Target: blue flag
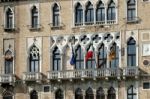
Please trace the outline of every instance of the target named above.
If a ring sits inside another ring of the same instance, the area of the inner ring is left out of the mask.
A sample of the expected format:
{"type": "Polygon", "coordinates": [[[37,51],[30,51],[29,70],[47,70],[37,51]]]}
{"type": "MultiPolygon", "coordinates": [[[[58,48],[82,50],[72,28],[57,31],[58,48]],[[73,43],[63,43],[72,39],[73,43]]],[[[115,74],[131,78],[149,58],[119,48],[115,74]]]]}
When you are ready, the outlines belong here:
{"type": "Polygon", "coordinates": [[[75,55],[73,50],[73,46],[72,49],[72,56],[70,62],[71,65],[74,65],[75,63],[75,55]]]}

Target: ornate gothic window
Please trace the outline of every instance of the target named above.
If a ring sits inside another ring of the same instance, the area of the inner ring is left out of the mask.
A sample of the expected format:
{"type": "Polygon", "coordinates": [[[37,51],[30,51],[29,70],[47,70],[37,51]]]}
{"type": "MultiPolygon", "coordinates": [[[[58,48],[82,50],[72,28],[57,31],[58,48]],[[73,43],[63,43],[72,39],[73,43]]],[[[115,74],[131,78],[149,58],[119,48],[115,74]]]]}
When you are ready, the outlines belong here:
{"type": "Polygon", "coordinates": [[[82,91],[79,87],[77,90],[76,88],[75,95],[75,99],[83,99],[83,96],[82,91]]]}
{"type": "Polygon", "coordinates": [[[30,99],[38,99],[38,94],[34,89],[30,94],[30,99]]]}
{"type": "Polygon", "coordinates": [[[8,92],[7,92],[3,94],[3,99],[13,99],[13,97],[12,93],[8,92]]]}
{"type": "Polygon", "coordinates": [[[100,87],[96,92],[96,99],[105,99],[105,96],[104,91],[102,87],[100,87]]]}
{"type": "Polygon", "coordinates": [[[127,90],[127,99],[137,99],[137,95],[136,90],[133,86],[132,84],[127,90]]]}
{"type": "Polygon", "coordinates": [[[75,51],[76,55],[75,60],[76,64],[75,62],[75,69],[83,69],[84,64],[84,60],[83,51],[80,45],[79,45],[75,51]]]}
{"type": "Polygon", "coordinates": [[[75,9],[75,25],[82,25],[83,23],[83,11],[82,7],[80,3],[78,3],[75,9]]]}
{"type": "Polygon", "coordinates": [[[94,11],[93,6],[90,1],[89,3],[88,1],[87,7],[86,5],[85,16],[85,23],[86,25],[90,25],[94,23],[94,11]]]}
{"type": "Polygon", "coordinates": [[[98,68],[105,68],[106,67],[107,59],[107,55],[106,48],[103,43],[99,49],[98,58],[98,68]]]}
{"type": "Polygon", "coordinates": [[[127,5],[127,21],[130,21],[135,20],[136,14],[136,1],[134,0],[128,0],[127,5]]]}
{"type": "Polygon", "coordinates": [[[9,50],[8,49],[5,53],[5,74],[12,74],[13,72],[13,56],[11,51],[9,50]]]}
{"type": "Polygon", "coordinates": [[[114,4],[113,0],[111,0],[111,1],[108,6],[107,13],[107,18],[108,22],[110,20],[116,20],[116,13],[115,2],[114,4]]]}
{"type": "Polygon", "coordinates": [[[60,19],[59,10],[59,6],[56,4],[54,4],[53,11],[53,26],[59,26],[60,24],[60,19]]]}
{"type": "Polygon", "coordinates": [[[90,88],[88,88],[86,92],[86,94],[85,99],[94,99],[94,97],[93,90],[90,88]]]}
{"type": "Polygon", "coordinates": [[[100,1],[97,6],[96,13],[96,21],[99,22],[104,22],[105,20],[105,12],[104,3],[103,5],[102,1],[100,1]]]}
{"type": "Polygon", "coordinates": [[[119,66],[119,48],[116,44],[115,42],[110,49],[109,57],[110,63],[110,68],[115,68],[119,66]]]}
{"type": "Polygon", "coordinates": [[[38,21],[38,8],[37,10],[36,6],[32,6],[34,7],[31,9],[31,27],[34,28],[38,28],[38,24],[39,26],[38,21]]]}
{"type": "Polygon", "coordinates": [[[53,53],[53,70],[56,71],[60,70],[61,62],[60,49],[59,51],[58,47],[55,47],[53,53]]]}
{"type": "Polygon", "coordinates": [[[108,94],[107,99],[116,99],[116,92],[114,88],[112,87],[108,90],[108,94]]]}
{"type": "Polygon", "coordinates": [[[12,11],[9,7],[6,12],[6,18],[5,16],[6,19],[5,28],[12,29],[14,27],[13,18],[14,16],[12,11]]]}
{"type": "Polygon", "coordinates": [[[127,43],[127,66],[136,66],[136,41],[131,37],[127,43]]]}
{"type": "Polygon", "coordinates": [[[33,43],[33,45],[30,49],[29,63],[29,72],[39,72],[39,63],[40,59],[39,50],[33,43]]]}
{"type": "MultiPolygon", "coordinates": [[[[93,57],[88,59],[86,62],[86,68],[89,69],[93,68],[94,70],[96,63],[95,57],[94,53],[96,52],[93,52],[93,57]]],[[[93,45],[90,45],[88,49],[87,48],[87,53],[89,50],[91,46],[93,50],[94,50],[93,45]]]]}
{"type": "Polygon", "coordinates": [[[60,89],[58,89],[55,94],[55,99],[64,99],[63,91],[60,89]]]}

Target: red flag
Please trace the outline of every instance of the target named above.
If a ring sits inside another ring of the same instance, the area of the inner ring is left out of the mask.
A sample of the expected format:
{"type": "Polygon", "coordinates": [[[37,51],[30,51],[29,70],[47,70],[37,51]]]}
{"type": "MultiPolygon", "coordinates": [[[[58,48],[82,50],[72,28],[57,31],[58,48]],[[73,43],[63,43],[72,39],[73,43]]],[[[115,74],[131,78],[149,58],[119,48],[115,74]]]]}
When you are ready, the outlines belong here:
{"type": "Polygon", "coordinates": [[[90,58],[94,57],[93,56],[93,49],[91,45],[90,48],[87,53],[86,56],[86,61],[90,58]]]}

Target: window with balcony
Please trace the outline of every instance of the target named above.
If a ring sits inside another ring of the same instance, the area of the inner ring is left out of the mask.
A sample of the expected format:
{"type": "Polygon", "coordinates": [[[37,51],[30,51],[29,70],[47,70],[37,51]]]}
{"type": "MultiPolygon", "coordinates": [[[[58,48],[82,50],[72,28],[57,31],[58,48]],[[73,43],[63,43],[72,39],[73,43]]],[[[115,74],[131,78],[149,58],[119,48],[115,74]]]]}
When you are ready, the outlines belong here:
{"type": "Polygon", "coordinates": [[[98,90],[96,92],[96,99],[105,99],[105,96],[104,91],[102,87],[98,88],[98,90]]]}
{"type": "Polygon", "coordinates": [[[111,1],[108,6],[107,13],[107,19],[108,23],[110,21],[115,21],[116,19],[116,13],[115,2],[114,4],[113,0],[111,0],[111,1]]]}
{"type": "Polygon", "coordinates": [[[87,7],[86,5],[85,16],[85,25],[90,25],[94,24],[94,11],[93,6],[90,1],[89,3],[88,1],[87,7]]]}
{"type": "Polygon", "coordinates": [[[38,99],[38,94],[36,90],[33,90],[30,94],[30,99],[38,99]]]}
{"type": "Polygon", "coordinates": [[[130,22],[136,21],[136,1],[134,0],[128,0],[127,5],[127,21],[130,22]]]}
{"type": "Polygon", "coordinates": [[[38,15],[38,8],[37,10],[36,6],[32,6],[34,7],[31,9],[31,28],[35,29],[39,28],[38,15]]]}
{"type": "Polygon", "coordinates": [[[110,49],[109,57],[110,63],[110,68],[115,68],[119,66],[119,48],[116,44],[115,42],[110,49]]]}
{"type": "Polygon", "coordinates": [[[75,51],[76,55],[75,60],[76,64],[75,62],[75,69],[83,69],[84,67],[84,59],[83,50],[80,45],[79,45],[75,51]]]}
{"type": "Polygon", "coordinates": [[[13,97],[12,93],[8,92],[7,92],[3,94],[3,99],[13,99],[13,97]]]}
{"type": "Polygon", "coordinates": [[[107,59],[107,55],[106,48],[104,45],[103,43],[99,49],[98,56],[98,68],[106,68],[107,59]]]}
{"type": "Polygon", "coordinates": [[[102,1],[100,1],[97,6],[96,13],[96,23],[99,24],[104,24],[105,22],[105,9],[104,5],[102,1]]]}
{"type": "Polygon", "coordinates": [[[34,44],[30,49],[29,60],[29,72],[34,72],[32,73],[36,72],[39,72],[40,59],[39,50],[34,44]]]}
{"type": "Polygon", "coordinates": [[[60,26],[60,19],[59,10],[59,6],[56,4],[54,4],[53,11],[53,27],[57,27],[60,26]]]}
{"type": "MultiPolygon", "coordinates": [[[[94,69],[96,64],[96,62],[94,52],[93,53],[93,57],[92,58],[88,58],[86,62],[86,68],[89,69],[94,69]]],[[[87,50],[87,53],[90,49],[91,46],[94,51],[94,48],[92,44],[91,44],[87,50]]]]}
{"type": "Polygon", "coordinates": [[[127,43],[127,66],[136,66],[136,40],[135,42],[134,38],[131,37],[127,43]]]}
{"type": "Polygon", "coordinates": [[[53,71],[59,71],[60,70],[61,62],[61,58],[60,51],[57,46],[56,48],[55,46],[53,53],[53,69],[52,67],[53,71]]]}
{"type": "Polygon", "coordinates": [[[6,12],[5,23],[5,29],[13,29],[14,27],[14,19],[13,21],[14,17],[14,13],[13,12],[9,7],[6,12]]]}
{"type": "Polygon", "coordinates": [[[77,88],[75,92],[75,99],[83,99],[83,97],[82,90],[79,88],[77,88]]]}
{"type": "Polygon", "coordinates": [[[13,74],[13,56],[11,51],[9,50],[8,49],[5,53],[5,74],[13,74]]]}
{"type": "Polygon", "coordinates": [[[78,26],[83,25],[83,11],[82,7],[80,3],[78,3],[75,8],[75,26],[78,26]]]}
{"type": "Polygon", "coordinates": [[[127,90],[127,99],[137,99],[137,98],[136,87],[135,89],[133,85],[131,85],[127,90]]]}
{"type": "Polygon", "coordinates": [[[63,91],[60,89],[58,89],[55,94],[55,99],[64,99],[63,91]]]}
{"type": "Polygon", "coordinates": [[[94,96],[92,88],[88,88],[86,91],[86,94],[85,99],[94,99],[94,96]]]}
{"type": "Polygon", "coordinates": [[[110,87],[110,89],[108,91],[107,99],[116,99],[116,92],[114,88],[112,87],[110,87]]]}

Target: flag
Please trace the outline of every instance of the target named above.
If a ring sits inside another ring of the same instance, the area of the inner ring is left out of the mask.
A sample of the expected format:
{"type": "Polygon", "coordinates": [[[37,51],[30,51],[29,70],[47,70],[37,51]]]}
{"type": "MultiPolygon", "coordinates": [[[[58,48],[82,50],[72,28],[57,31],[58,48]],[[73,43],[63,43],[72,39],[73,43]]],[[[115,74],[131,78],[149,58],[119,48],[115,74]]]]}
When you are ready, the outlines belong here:
{"type": "Polygon", "coordinates": [[[114,49],[113,48],[109,54],[109,59],[110,61],[114,59],[116,55],[116,54],[114,49]]]}
{"type": "Polygon", "coordinates": [[[89,50],[88,51],[86,55],[86,61],[90,58],[94,57],[93,56],[93,46],[91,45],[89,50]]]}
{"type": "Polygon", "coordinates": [[[72,50],[72,56],[70,62],[71,65],[74,65],[75,63],[75,56],[73,48],[73,46],[71,44],[72,50]]]}

